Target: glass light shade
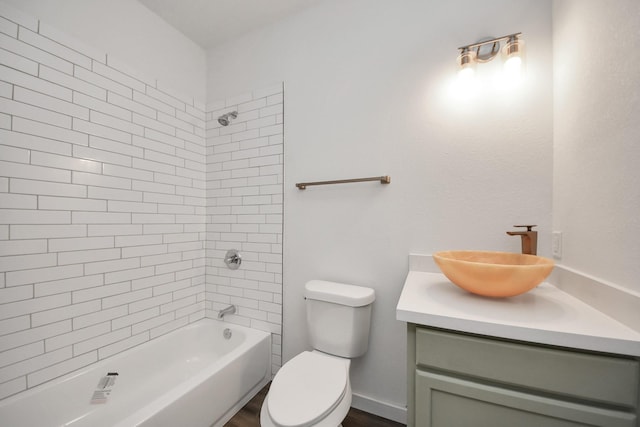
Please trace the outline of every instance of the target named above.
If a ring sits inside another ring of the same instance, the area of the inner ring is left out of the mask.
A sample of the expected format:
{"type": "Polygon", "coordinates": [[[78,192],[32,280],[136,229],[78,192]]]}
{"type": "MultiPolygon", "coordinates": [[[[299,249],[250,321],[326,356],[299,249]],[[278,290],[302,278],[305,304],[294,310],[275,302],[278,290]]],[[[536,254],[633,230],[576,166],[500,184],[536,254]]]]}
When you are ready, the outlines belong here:
{"type": "Polygon", "coordinates": [[[512,37],[506,44],[503,49],[503,54],[505,58],[504,67],[504,75],[507,84],[512,83],[516,83],[521,79],[523,70],[524,41],[516,37],[512,37]]]}
{"type": "Polygon", "coordinates": [[[476,52],[464,49],[457,59],[457,62],[460,67],[458,74],[458,80],[464,83],[468,83],[472,81],[474,77],[475,72],[476,58],[476,52]]]}

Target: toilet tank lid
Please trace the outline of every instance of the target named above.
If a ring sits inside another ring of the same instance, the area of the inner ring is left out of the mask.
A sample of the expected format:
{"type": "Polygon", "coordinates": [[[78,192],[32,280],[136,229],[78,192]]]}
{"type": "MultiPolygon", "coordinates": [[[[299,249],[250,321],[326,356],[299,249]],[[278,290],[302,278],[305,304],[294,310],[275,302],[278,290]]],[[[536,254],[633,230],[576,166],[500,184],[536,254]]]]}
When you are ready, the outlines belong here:
{"type": "Polygon", "coordinates": [[[375,290],[367,287],[365,287],[345,284],[320,280],[311,280],[305,284],[305,298],[315,300],[324,301],[354,307],[364,306],[372,303],[375,299],[375,290]]]}

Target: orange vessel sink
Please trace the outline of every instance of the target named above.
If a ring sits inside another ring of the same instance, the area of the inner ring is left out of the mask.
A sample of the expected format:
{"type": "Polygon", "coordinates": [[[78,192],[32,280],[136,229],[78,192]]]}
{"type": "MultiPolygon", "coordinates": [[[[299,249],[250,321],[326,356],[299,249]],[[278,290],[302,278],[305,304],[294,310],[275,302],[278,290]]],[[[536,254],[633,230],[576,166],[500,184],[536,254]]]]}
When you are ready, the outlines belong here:
{"type": "Polygon", "coordinates": [[[524,293],[534,288],[549,276],[554,266],[554,261],[540,256],[491,251],[477,251],[462,250],[458,251],[443,251],[434,253],[433,258],[440,269],[449,280],[466,291],[483,296],[494,297],[509,297],[524,293]]]}

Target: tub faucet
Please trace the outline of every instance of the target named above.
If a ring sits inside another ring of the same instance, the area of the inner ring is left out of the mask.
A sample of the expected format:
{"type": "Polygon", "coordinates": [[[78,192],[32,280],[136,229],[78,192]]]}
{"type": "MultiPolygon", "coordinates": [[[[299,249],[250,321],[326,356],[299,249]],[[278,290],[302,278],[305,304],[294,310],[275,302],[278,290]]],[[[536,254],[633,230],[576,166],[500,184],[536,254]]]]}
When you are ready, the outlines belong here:
{"type": "Polygon", "coordinates": [[[514,227],[525,227],[528,229],[525,231],[507,231],[507,234],[513,236],[517,235],[521,236],[522,244],[522,254],[537,255],[537,231],[532,231],[532,228],[537,225],[514,225],[514,227]]]}
{"type": "Polygon", "coordinates": [[[217,318],[219,319],[223,319],[223,317],[227,314],[232,314],[236,313],[236,306],[234,305],[229,305],[229,306],[222,309],[218,312],[218,314],[217,318]]]}

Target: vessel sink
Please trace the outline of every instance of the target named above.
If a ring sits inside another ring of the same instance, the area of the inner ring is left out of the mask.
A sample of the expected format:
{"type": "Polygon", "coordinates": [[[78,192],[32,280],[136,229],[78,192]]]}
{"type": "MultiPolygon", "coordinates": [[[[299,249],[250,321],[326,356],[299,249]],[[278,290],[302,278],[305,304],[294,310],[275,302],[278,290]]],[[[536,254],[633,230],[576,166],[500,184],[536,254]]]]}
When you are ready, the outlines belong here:
{"type": "Polygon", "coordinates": [[[524,293],[532,289],[542,282],[551,272],[554,266],[553,260],[538,256],[504,252],[458,250],[460,251],[443,251],[434,253],[433,258],[440,269],[449,280],[466,291],[483,296],[494,297],[509,297],[524,293]]]}

